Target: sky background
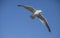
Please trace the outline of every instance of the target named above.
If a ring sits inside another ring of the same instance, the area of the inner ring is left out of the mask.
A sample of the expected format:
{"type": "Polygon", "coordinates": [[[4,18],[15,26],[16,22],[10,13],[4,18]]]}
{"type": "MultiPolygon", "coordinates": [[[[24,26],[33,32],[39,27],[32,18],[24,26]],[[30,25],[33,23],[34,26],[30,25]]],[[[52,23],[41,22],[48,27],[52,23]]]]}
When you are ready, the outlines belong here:
{"type": "Polygon", "coordinates": [[[0,0],[0,38],[60,38],[60,22],[59,24],[60,20],[60,7],[59,9],[60,5],[59,6],[60,1],[58,0],[0,0]],[[33,21],[30,17],[32,13],[29,11],[23,8],[19,7],[16,6],[20,4],[23,5],[26,5],[34,7],[36,9],[41,9],[43,11],[42,14],[47,20],[49,24],[51,31],[52,32],[48,32],[47,27],[46,29],[45,25],[42,24],[38,19],[39,18],[35,18],[33,21]]]}

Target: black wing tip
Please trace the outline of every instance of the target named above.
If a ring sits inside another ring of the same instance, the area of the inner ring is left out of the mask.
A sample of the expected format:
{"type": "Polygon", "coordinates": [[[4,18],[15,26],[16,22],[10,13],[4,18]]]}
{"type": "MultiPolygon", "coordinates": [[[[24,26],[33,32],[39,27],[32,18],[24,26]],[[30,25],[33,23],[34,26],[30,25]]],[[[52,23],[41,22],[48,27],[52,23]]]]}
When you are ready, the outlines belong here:
{"type": "Polygon", "coordinates": [[[19,6],[23,6],[21,5],[16,5],[19,6]]]}
{"type": "Polygon", "coordinates": [[[51,32],[50,30],[49,32],[51,32]]]}
{"type": "Polygon", "coordinates": [[[18,7],[23,6],[25,5],[17,5],[18,7]]]}
{"type": "Polygon", "coordinates": [[[49,31],[50,32],[51,32],[50,28],[49,31]]]}

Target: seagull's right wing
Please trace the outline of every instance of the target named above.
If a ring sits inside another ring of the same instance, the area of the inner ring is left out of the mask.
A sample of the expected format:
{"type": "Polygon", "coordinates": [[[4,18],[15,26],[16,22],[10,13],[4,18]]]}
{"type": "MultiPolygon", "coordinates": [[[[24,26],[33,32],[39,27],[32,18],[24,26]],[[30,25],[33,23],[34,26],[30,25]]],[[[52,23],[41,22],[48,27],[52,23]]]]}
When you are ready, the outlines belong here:
{"type": "Polygon", "coordinates": [[[20,6],[25,8],[32,12],[33,14],[35,11],[35,9],[30,6],[21,5],[17,5],[20,7],[20,6]]]}
{"type": "Polygon", "coordinates": [[[40,14],[37,15],[39,16],[37,16],[44,25],[45,23],[45,25],[48,29],[49,32],[51,32],[50,28],[46,19],[40,14]]]}

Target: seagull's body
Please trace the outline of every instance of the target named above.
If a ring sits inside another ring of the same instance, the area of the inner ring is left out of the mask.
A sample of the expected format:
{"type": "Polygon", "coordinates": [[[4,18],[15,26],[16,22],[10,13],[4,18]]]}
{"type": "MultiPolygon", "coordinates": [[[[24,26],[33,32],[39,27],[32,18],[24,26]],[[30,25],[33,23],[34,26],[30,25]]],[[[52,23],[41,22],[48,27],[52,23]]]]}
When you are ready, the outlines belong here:
{"type": "Polygon", "coordinates": [[[37,11],[33,14],[36,15],[37,15],[41,12],[43,11],[39,10],[35,10],[37,11]]]}
{"type": "Polygon", "coordinates": [[[42,10],[37,10],[31,7],[31,6],[19,5],[17,6],[22,7],[26,9],[27,9],[33,13],[31,17],[33,19],[36,17],[38,17],[43,24],[45,24],[45,25],[48,29],[49,32],[51,32],[51,31],[46,20],[42,15],[42,13],[41,15],[42,10]]]}

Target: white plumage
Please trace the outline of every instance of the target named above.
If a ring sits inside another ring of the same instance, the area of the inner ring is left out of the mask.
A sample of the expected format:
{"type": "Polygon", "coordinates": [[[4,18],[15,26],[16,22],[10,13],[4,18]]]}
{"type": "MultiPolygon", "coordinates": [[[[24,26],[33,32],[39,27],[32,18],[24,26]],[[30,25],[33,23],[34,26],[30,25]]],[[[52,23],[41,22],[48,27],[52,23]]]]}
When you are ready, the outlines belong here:
{"type": "Polygon", "coordinates": [[[36,15],[42,12],[42,10],[35,10],[37,11],[33,14],[36,15]]]}

